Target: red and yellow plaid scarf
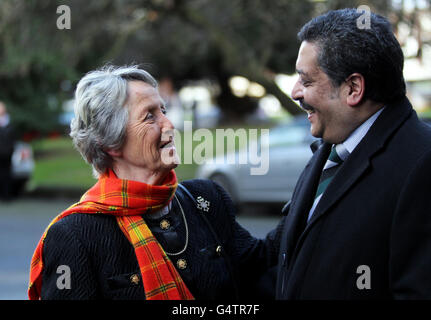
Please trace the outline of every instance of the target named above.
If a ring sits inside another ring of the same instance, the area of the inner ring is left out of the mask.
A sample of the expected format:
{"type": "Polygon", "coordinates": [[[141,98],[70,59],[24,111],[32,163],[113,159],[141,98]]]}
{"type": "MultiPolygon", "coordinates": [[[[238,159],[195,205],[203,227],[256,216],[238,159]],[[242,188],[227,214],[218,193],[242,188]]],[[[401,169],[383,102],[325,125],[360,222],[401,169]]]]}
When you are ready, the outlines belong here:
{"type": "Polygon", "coordinates": [[[177,187],[177,177],[172,169],[162,185],[150,185],[134,181],[120,179],[111,171],[101,177],[95,185],[84,194],[79,203],[74,204],[55,218],[48,226],[41,238],[35,251],[31,262],[30,279],[28,294],[30,299],[40,299],[42,281],[43,261],[42,257],[44,240],[51,225],[68,215],[76,213],[97,214],[106,214],[115,216],[120,228],[134,248],[139,265],[147,300],[180,300],[193,299],[193,297],[165,252],[151,232],[141,215],[159,210],[168,204],[174,195],[177,187]]]}

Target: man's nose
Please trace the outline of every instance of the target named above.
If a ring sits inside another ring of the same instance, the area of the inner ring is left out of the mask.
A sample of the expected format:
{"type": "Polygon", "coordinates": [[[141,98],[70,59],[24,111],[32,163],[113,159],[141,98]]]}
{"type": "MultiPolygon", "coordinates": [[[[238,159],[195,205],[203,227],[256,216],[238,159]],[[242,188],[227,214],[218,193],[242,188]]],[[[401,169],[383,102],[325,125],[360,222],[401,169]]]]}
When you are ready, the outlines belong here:
{"type": "Polygon", "coordinates": [[[302,86],[301,85],[299,79],[298,79],[295,84],[292,90],[291,95],[292,99],[297,100],[299,100],[303,98],[302,86]]]}

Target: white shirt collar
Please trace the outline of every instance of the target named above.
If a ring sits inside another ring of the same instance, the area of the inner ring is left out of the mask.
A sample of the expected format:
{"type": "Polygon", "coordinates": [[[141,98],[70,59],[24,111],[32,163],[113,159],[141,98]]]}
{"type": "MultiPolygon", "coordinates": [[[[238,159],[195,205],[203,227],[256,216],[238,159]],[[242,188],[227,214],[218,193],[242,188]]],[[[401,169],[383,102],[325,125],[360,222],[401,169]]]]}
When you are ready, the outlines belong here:
{"type": "Polygon", "coordinates": [[[350,134],[350,135],[342,144],[350,154],[351,154],[356,147],[367,133],[378,117],[381,114],[385,107],[383,107],[374,114],[363,123],[350,134]]]}

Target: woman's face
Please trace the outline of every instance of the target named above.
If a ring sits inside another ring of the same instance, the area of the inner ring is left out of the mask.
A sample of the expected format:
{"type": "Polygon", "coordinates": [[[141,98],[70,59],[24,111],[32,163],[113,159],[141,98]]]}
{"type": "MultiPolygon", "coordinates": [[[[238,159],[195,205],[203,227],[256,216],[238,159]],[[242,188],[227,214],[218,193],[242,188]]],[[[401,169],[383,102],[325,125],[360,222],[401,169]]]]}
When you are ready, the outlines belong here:
{"type": "Polygon", "coordinates": [[[177,166],[178,160],[174,143],[174,128],[172,124],[165,115],[165,108],[164,103],[157,89],[142,81],[130,81],[128,84],[128,98],[125,105],[129,110],[126,139],[122,149],[116,157],[114,155],[114,169],[119,178],[140,181],[150,183],[155,179],[165,176],[169,171],[177,166]]]}

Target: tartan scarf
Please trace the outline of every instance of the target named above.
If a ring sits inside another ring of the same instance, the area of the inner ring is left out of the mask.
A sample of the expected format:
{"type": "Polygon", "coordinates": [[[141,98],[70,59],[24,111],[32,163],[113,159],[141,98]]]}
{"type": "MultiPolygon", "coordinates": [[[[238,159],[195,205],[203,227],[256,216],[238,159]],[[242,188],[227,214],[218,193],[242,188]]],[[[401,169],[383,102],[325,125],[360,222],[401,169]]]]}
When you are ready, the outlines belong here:
{"type": "Polygon", "coordinates": [[[40,299],[42,281],[43,261],[42,257],[44,240],[51,225],[68,215],[76,213],[113,215],[122,231],[134,248],[141,274],[147,300],[179,300],[194,299],[172,263],[161,246],[151,232],[141,215],[157,211],[167,205],[174,195],[178,184],[175,172],[171,170],[162,185],[151,185],[135,181],[118,179],[111,169],[105,175],[101,176],[96,184],[84,194],[79,202],[71,206],[51,221],[43,234],[37,246],[31,261],[28,294],[31,300],[40,299]]]}

